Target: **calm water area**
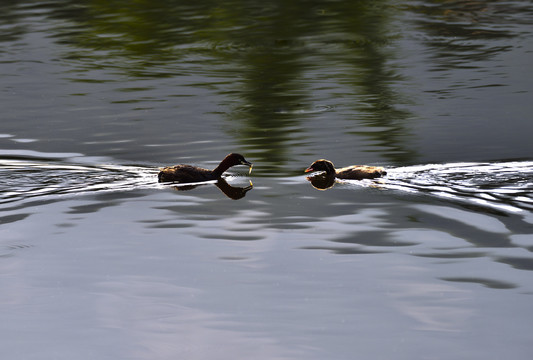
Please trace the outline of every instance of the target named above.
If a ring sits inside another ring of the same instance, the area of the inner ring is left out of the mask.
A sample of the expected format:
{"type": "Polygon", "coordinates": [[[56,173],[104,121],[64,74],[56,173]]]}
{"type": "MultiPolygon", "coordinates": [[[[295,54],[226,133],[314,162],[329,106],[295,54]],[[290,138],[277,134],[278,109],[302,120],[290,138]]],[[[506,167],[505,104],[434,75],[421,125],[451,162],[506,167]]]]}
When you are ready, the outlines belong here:
{"type": "Polygon", "coordinates": [[[340,359],[415,360],[419,359],[530,360],[533,351],[533,7],[529,0],[493,1],[461,0],[373,1],[187,1],[9,0],[1,2],[0,23],[0,353],[1,359],[259,359],[340,359]],[[157,183],[158,166],[186,163],[212,168],[229,152],[239,152],[255,165],[250,175],[244,166],[232,167],[224,181],[187,187],[157,183]],[[304,169],[321,157],[339,165],[364,164],[384,166],[389,172],[383,179],[318,183],[307,179],[304,169]]]}

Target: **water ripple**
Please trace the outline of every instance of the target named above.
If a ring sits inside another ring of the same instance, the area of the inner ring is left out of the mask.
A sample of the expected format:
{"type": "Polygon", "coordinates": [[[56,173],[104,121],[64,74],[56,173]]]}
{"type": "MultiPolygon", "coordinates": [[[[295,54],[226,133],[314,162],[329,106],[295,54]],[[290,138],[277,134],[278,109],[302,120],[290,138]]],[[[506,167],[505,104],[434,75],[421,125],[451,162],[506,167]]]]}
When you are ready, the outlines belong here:
{"type": "MultiPolygon", "coordinates": [[[[420,193],[500,211],[510,212],[533,211],[533,161],[514,161],[498,163],[467,163],[435,164],[401,167],[389,169],[386,177],[377,181],[339,181],[347,186],[370,186],[378,188],[420,193]]],[[[136,189],[160,187],[156,180],[157,168],[121,165],[100,165],[72,163],[71,159],[60,158],[57,156],[45,158],[8,158],[0,159],[0,204],[36,198],[40,200],[48,197],[69,194],[89,193],[99,191],[124,191],[136,189]]]]}
{"type": "Polygon", "coordinates": [[[513,162],[489,163],[464,163],[436,164],[402,167],[391,169],[385,179],[378,184],[386,188],[397,189],[405,191],[427,193],[440,197],[451,199],[457,201],[465,201],[479,206],[514,212],[525,210],[533,210],[533,161],[511,161],[513,162]]]}
{"type": "Polygon", "coordinates": [[[52,196],[71,194],[87,193],[99,191],[121,191],[151,187],[155,186],[154,178],[157,170],[152,168],[134,166],[112,165],[93,165],[71,164],[56,160],[32,159],[0,159],[0,204],[26,200],[35,198],[42,199],[52,196]]]}

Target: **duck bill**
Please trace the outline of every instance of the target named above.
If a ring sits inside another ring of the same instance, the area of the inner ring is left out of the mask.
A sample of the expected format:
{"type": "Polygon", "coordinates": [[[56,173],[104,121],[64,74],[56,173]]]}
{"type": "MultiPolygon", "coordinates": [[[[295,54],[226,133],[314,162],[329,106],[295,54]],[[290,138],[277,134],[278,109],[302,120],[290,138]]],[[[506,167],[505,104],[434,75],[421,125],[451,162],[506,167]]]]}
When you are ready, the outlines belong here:
{"type": "Polygon", "coordinates": [[[314,171],[315,170],[311,167],[310,167],[306,169],[305,170],[304,172],[306,173],[314,171]]]}
{"type": "Polygon", "coordinates": [[[249,174],[251,174],[252,170],[253,164],[245,160],[246,161],[241,162],[242,165],[245,165],[249,167],[249,174]]]}

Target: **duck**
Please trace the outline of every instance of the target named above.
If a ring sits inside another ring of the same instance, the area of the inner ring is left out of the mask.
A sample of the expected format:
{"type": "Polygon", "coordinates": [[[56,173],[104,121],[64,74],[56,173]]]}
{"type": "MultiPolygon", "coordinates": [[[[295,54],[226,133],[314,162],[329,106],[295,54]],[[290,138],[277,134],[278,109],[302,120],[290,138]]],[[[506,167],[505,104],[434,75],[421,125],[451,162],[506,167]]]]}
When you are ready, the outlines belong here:
{"type": "Polygon", "coordinates": [[[342,168],[336,169],[331,161],[324,159],[320,159],[313,162],[304,172],[325,172],[326,176],[333,176],[340,179],[351,179],[355,180],[379,178],[387,174],[383,167],[360,165],[355,165],[342,168]]]}
{"type": "Polygon", "coordinates": [[[230,153],[225,157],[215,169],[211,170],[190,165],[182,164],[160,168],[160,172],[158,174],[158,178],[159,182],[168,182],[191,183],[208,181],[221,179],[223,173],[233,166],[240,165],[247,165],[250,169],[250,173],[253,164],[245,159],[243,155],[235,153],[230,153]]]}

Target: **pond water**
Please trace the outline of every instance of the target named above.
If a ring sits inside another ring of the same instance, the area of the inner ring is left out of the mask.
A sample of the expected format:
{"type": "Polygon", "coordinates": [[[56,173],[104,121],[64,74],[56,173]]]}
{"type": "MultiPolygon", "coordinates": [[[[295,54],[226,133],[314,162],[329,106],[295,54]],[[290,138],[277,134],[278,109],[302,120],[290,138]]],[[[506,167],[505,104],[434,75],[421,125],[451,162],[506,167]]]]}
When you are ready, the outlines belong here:
{"type": "Polygon", "coordinates": [[[533,9],[529,1],[202,1],[25,1],[5,1],[0,16],[0,108],[0,348],[6,359],[529,359],[533,350],[533,120],[533,9]],[[251,175],[246,167],[232,167],[224,181],[203,183],[193,188],[157,183],[158,167],[182,162],[213,168],[229,152],[239,152],[254,164],[251,175]],[[317,158],[328,158],[339,166],[361,163],[384,166],[389,173],[382,179],[325,183],[310,181],[302,171],[317,158]]]}

